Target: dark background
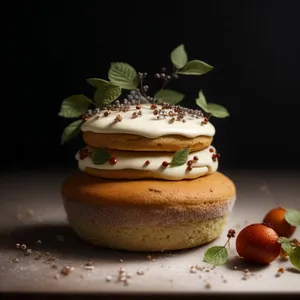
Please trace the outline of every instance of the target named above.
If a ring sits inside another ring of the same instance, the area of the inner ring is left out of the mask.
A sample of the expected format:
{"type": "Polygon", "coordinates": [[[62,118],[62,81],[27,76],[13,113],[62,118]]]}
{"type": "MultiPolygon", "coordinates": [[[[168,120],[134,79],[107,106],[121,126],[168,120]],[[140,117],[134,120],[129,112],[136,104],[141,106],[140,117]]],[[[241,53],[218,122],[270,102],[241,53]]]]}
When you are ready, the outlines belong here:
{"type": "Polygon", "coordinates": [[[202,88],[209,102],[215,102],[226,106],[231,114],[231,118],[211,120],[217,128],[214,144],[221,154],[221,168],[300,168],[298,141],[300,126],[299,118],[300,62],[300,1],[169,1],[139,1],[20,1],[1,11],[6,21],[3,47],[5,51],[1,74],[6,78],[2,102],[2,128],[1,167],[15,169],[59,167],[76,166],[74,156],[80,141],[72,141],[64,146],[60,146],[60,135],[67,122],[57,116],[62,100],[71,94],[83,93],[91,97],[92,91],[85,80],[90,77],[105,78],[111,61],[126,61],[139,71],[158,72],[161,66],[170,66],[169,53],[179,44],[184,43],[190,59],[197,58],[214,66],[214,70],[204,76],[183,78],[177,82],[176,89],[188,95],[185,104],[193,107],[198,90],[202,88]]]}

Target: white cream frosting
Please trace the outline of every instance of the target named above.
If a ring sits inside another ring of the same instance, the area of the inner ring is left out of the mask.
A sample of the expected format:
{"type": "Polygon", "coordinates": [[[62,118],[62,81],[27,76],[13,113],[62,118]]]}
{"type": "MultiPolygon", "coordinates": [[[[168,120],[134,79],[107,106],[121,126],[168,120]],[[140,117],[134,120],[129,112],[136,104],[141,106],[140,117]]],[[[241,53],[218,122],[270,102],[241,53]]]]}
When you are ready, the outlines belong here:
{"type": "MultiPolygon", "coordinates": [[[[108,116],[104,116],[104,111],[101,111],[98,115],[90,117],[89,119],[82,124],[81,129],[83,132],[88,131],[99,133],[119,133],[139,135],[148,138],[155,138],[167,135],[180,135],[189,138],[193,138],[199,136],[214,136],[215,132],[214,126],[209,122],[206,124],[201,125],[201,123],[204,119],[204,117],[199,117],[197,118],[187,114],[184,118],[186,122],[178,121],[170,122],[170,117],[161,117],[158,119],[153,113],[154,109],[151,109],[151,104],[142,104],[140,110],[137,110],[135,106],[131,106],[129,110],[125,112],[113,111],[108,116]],[[141,111],[142,115],[132,119],[133,112],[138,112],[141,111]],[[120,114],[122,118],[122,122],[115,122],[115,117],[120,114]]],[[[162,107],[158,105],[158,110],[162,107]]],[[[168,113],[169,109],[164,110],[168,113]]]]}
{"type": "Polygon", "coordinates": [[[187,170],[187,163],[180,166],[171,166],[163,167],[162,164],[163,161],[171,162],[172,158],[174,154],[165,152],[141,152],[119,151],[115,152],[110,150],[111,156],[116,156],[117,162],[116,164],[111,164],[107,162],[101,165],[95,165],[92,161],[91,157],[89,156],[83,159],[79,159],[79,151],[76,155],[76,159],[78,160],[78,166],[81,171],[85,171],[87,167],[103,170],[122,170],[126,169],[141,170],[145,170],[157,173],[162,173],[170,179],[175,178],[177,179],[184,178],[189,174],[190,176],[197,177],[203,176],[217,171],[218,167],[218,160],[213,161],[212,156],[215,152],[215,148],[211,146],[202,150],[190,153],[187,160],[193,160],[194,156],[198,156],[198,160],[193,162],[192,170],[187,170]],[[145,166],[145,163],[149,159],[150,164],[145,166]],[[214,149],[214,153],[209,151],[210,148],[214,149]]]}

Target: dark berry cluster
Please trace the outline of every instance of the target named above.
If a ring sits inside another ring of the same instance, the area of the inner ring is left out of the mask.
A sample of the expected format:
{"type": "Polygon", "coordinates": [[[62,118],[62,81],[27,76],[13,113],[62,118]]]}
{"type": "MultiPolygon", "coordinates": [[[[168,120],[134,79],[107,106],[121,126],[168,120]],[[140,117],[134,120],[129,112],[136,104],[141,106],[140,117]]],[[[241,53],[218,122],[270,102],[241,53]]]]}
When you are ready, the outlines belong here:
{"type": "Polygon", "coordinates": [[[197,160],[198,162],[199,157],[198,159],[198,156],[194,156],[193,159],[194,160],[188,160],[187,163],[187,171],[191,171],[193,167],[193,165],[197,160]]]}
{"type": "Polygon", "coordinates": [[[178,79],[178,75],[173,73],[167,73],[167,72],[166,68],[162,67],[160,73],[156,73],[155,76],[155,78],[164,80],[165,81],[170,81],[172,79],[178,79]]]}
{"type": "Polygon", "coordinates": [[[212,160],[215,161],[220,157],[220,154],[219,153],[215,153],[213,154],[212,155],[212,160]]]}
{"type": "Polygon", "coordinates": [[[227,238],[228,238],[231,239],[229,238],[234,238],[236,233],[234,229],[229,229],[227,236],[227,238]]]}
{"type": "Polygon", "coordinates": [[[87,147],[85,147],[79,150],[79,157],[81,160],[86,158],[87,157],[91,155],[91,153],[87,147]]]}

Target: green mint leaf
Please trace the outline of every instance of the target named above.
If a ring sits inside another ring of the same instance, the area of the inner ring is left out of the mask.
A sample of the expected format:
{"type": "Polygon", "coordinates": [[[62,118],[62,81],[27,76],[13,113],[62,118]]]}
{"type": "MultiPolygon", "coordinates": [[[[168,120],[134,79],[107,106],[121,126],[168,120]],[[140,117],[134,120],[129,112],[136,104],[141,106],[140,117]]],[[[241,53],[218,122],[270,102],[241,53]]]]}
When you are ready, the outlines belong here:
{"type": "Polygon", "coordinates": [[[76,120],[68,125],[63,131],[61,138],[61,144],[63,144],[67,142],[76,136],[81,132],[81,124],[84,122],[81,120],[76,120]]]}
{"type": "Polygon", "coordinates": [[[280,244],[286,243],[290,243],[290,240],[288,238],[284,237],[279,237],[278,241],[276,242],[280,244]]]}
{"type": "Polygon", "coordinates": [[[229,114],[228,110],[224,107],[220,105],[213,103],[208,103],[207,105],[207,109],[209,113],[213,116],[217,118],[224,118],[229,116],[229,114]]]}
{"type": "Polygon", "coordinates": [[[159,91],[155,94],[155,98],[164,103],[173,104],[177,104],[182,101],[183,97],[184,99],[184,94],[171,90],[167,89],[164,89],[159,91]]]}
{"type": "Polygon", "coordinates": [[[97,78],[88,78],[86,81],[92,86],[97,89],[100,88],[104,87],[102,86],[108,83],[108,81],[103,79],[97,78]]]}
{"type": "Polygon", "coordinates": [[[108,105],[115,100],[121,95],[122,91],[122,90],[119,86],[112,82],[107,81],[102,79],[95,78],[91,78],[87,80],[90,84],[96,88],[96,91],[94,96],[94,100],[99,106],[103,106],[108,105]]]}
{"type": "Polygon", "coordinates": [[[106,148],[96,148],[95,150],[94,148],[92,155],[92,159],[93,163],[97,165],[101,165],[107,162],[110,158],[111,157],[109,153],[106,148]]]}
{"type": "Polygon", "coordinates": [[[170,164],[171,167],[180,166],[186,163],[187,159],[189,154],[190,148],[186,148],[186,149],[179,150],[176,152],[175,153],[170,164]]]}
{"type": "Polygon", "coordinates": [[[187,53],[186,53],[184,45],[181,44],[172,51],[170,56],[173,64],[177,69],[181,69],[182,68],[186,65],[188,60],[187,53]]]}
{"type": "Polygon", "coordinates": [[[188,75],[202,75],[212,70],[213,68],[212,66],[202,61],[198,60],[193,60],[191,61],[190,61],[184,66],[182,70],[178,72],[179,74],[188,75]]]}
{"type": "Polygon", "coordinates": [[[292,209],[288,209],[285,214],[285,219],[290,225],[295,226],[300,226],[300,211],[299,211],[292,209]]]}
{"type": "Polygon", "coordinates": [[[80,94],[78,95],[73,95],[67,98],[62,102],[59,114],[57,115],[67,118],[75,118],[79,117],[85,113],[92,102],[89,98],[84,95],[80,94]]]}
{"type": "Polygon", "coordinates": [[[208,113],[207,108],[207,102],[205,97],[201,89],[198,94],[198,98],[196,100],[196,104],[204,111],[208,113]]]}
{"type": "Polygon", "coordinates": [[[289,256],[293,250],[293,248],[290,242],[290,241],[286,242],[285,242],[281,244],[281,247],[289,256]]]}
{"type": "Polygon", "coordinates": [[[290,253],[289,258],[291,263],[298,269],[300,269],[300,247],[297,247],[290,253]]]}
{"type": "Polygon", "coordinates": [[[136,89],[138,85],[138,79],[137,74],[134,68],[130,65],[126,63],[120,62],[113,62],[115,63],[111,63],[111,64],[108,74],[109,79],[120,87],[124,89],[129,90],[136,89]]]}
{"type": "Polygon", "coordinates": [[[196,98],[196,103],[201,109],[207,113],[208,113],[215,117],[220,118],[224,118],[228,116],[229,116],[229,114],[228,110],[224,107],[220,105],[213,103],[207,103],[206,99],[202,91],[203,90],[200,90],[198,96],[197,100],[196,98]]]}
{"type": "Polygon", "coordinates": [[[211,264],[216,266],[223,265],[227,262],[228,258],[228,253],[226,247],[222,246],[213,246],[205,251],[204,257],[204,261],[211,264]]]}

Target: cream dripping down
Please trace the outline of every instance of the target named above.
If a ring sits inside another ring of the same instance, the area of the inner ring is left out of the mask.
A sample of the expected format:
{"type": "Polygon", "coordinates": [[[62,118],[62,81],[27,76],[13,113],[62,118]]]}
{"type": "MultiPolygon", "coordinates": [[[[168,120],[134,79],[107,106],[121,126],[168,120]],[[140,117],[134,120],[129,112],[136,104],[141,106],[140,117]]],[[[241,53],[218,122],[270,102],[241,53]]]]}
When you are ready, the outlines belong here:
{"type": "Polygon", "coordinates": [[[187,161],[193,159],[195,155],[199,159],[193,162],[192,170],[188,171],[187,168],[187,163],[180,166],[171,166],[163,167],[162,164],[163,161],[171,162],[172,158],[174,154],[166,152],[142,152],[120,151],[115,152],[110,150],[111,156],[115,155],[117,159],[117,164],[110,164],[109,162],[99,165],[94,164],[90,156],[83,159],[79,159],[79,152],[77,152],[76,157],[78,161],[78,166],[81,171],[85,171],[87,167],[103,170],[122,170],[126,169],[139,170],[145,170],[157,173],[162,173],[171,179],[174,178],[185,178],[187,174],[196,177],[204,176],[204,175],[216,172],[218,168],[218,160],[213,161],[212,156],[215,152],[215,148],[211,146],[207,148],[199,151],[197,151],[189,154],[187,161]],[[149,165],[145,165],[146,160],[149,160],[149,165]],[[211,147],[214,151],[214,152],[210,152],[211,147]]]}
{"type": "MultiPolygon", "coordinates": [[[[193,138],[199,136],[215,136],[215,127],[209,122],[206,124],[200,125],[204,118],[199,116],[198,118],[188,115],[184,117],[185,122],[179,121],[170,122],[170,117],[161,117],[158,119],[154,114],[150,104],[141,105],[141,110],[138,110],[133,106],[126,112],[113,111],[108,116],[104,116],[104,111],[101,111],[98,115],[90,117],[89,119],[82,124],[81,129],[83,132],[88,131],[96,133],[121,134],[119,133],[139,135],[148,138],[155,138],[167,135],[180,135],[189,138],[193,138]],[[133,112],[138,112],[141,111],[142,115],[132,119],[133,112]],[[116,122],[115,119],[119,113],[123,120],[120,122],[116,122]]],[[[159,109],[162,107],[158,105],[157,108],[159,109]]],[[[168,113],[169,109],[164,110],[168,113]]]]}

